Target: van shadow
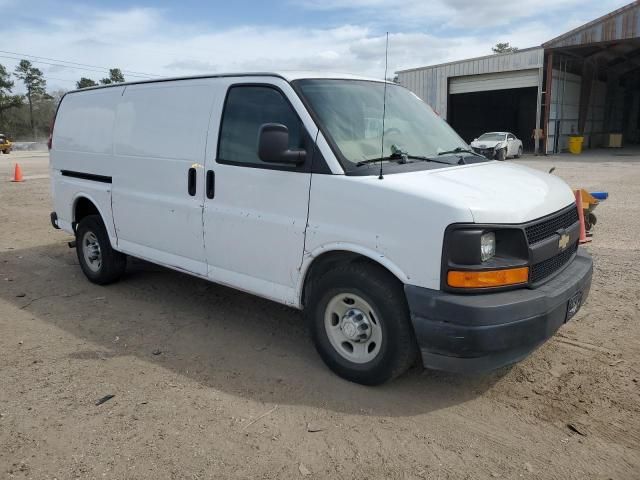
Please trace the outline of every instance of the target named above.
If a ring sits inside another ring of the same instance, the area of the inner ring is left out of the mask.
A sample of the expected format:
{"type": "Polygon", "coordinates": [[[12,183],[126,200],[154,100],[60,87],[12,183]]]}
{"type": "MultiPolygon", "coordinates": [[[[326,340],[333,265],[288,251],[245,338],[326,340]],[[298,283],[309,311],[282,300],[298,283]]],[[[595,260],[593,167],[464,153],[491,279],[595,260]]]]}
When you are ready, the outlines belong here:
{"type": "Polygon", "coordinates": [[[130,259],[126,275],[119,283],[103,287],[88,283],[78,266],[76,253],[61,242],[33,248],[0,252],[0,264],[4,275],[12,278],[0,292],[0,298],[28,312],[35,317],[96,345],[97,350],[73,352],[71,359],[101,358],[107,360],[116,356],[134,356],[161,366],[180,376],[186,376],[207,387],[259,402],[310,406],[344,413],[395,416],[411,416],[466,402],[482,394],[501,378],[505,371],[478,377],[466,377],[426,371],[416,367],[395,381],[376,387],[364,387],[341,379],[328,370],[317,355],[304,326],[300,312],[263,299],[135,259],[130,259]]]}

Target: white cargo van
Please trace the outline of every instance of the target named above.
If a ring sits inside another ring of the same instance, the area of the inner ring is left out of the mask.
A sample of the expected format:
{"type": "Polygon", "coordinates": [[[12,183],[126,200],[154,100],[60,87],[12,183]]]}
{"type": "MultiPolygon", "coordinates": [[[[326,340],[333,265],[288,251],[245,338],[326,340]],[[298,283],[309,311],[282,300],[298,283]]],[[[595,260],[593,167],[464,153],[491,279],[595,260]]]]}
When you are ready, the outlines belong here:
{"type": "Polygon", "coordinates": [[[424,367],[449,371],[482,372],[518,361],[535,349],[574,315],[588,294],[593,262],[578,246],[580,224],[572,190],[559,178],[515,164],[491,161],[477,155],[430,107],[401,86],[374,80],[337,74],[263,74],[217,75],[111,85],[70,92],[61,100],[49,143],[55,227],[74,235],[80,266],[90,281],[103,285],[121,278],[129,255],[305,310],[314,344],[326,364],[342,377],[365,384],[377,384],[397,376],[420,358],[424,367]]]}

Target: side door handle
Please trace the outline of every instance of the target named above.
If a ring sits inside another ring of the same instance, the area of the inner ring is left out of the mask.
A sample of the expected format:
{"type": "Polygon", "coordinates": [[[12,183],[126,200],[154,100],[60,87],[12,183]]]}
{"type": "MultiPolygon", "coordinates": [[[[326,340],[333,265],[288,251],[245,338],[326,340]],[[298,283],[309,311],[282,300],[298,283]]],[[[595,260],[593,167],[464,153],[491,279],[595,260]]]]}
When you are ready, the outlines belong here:
{"type": "Polygon", "coordinates": [[[215,194],[215,172],[212,170],[208,170],[206,174],[206,194],[207,198],[212,199],[214,198],[215,194]]]}
{"type": "Polygon", "coordinates": [[[196,169],[192,167],[188,171],[188,192],[190,196],[195,196],[196,192],[196,184],[197,176],[196,169]]]}

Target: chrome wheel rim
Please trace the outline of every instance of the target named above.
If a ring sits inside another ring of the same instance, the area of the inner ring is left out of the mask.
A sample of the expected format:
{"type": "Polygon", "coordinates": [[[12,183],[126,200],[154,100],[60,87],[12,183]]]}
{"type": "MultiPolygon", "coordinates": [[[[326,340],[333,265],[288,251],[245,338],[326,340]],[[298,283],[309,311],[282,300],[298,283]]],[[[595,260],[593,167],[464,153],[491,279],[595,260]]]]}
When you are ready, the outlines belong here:
{"type": "Polygon", "coordinates": [[[333,297],[328,303],[325,311],[324,322],[326,332],[329,340],[334,349],[344,358],[354,363],[362,364],[372,361],[378,354],[382,345],[382,332],[379,317],[370,304],[361,297],[351,293],[342,293],[333,297]]]}
{"type": "Polygon", "coordinates": [[[102,263],[102,255],[100,245],[96,236],[93,232],[89,231],[84,234],[82,241],[82,247],[84,259],[87,266],[91,271],[96,272],[100,270],[102,263]]]}

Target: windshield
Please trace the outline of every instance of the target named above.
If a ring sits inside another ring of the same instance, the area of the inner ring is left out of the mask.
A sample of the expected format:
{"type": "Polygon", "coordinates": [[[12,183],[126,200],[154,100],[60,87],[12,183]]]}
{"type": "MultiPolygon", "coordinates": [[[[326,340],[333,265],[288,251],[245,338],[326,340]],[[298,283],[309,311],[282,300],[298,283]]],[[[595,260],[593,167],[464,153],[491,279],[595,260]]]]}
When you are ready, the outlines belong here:
{"type": "Polygon", "coordinates": [[[300,80],[295,83],[322,124],[323,130],[340,152],[345,170],[350,171],[360,162],[388,156],[400,151],[412,156],[435,157],[438,153],[470,148],[456,133],[450,126],[434,113],[430,107],[408,90],[398,85],[387,84],[384,130],[384,147],[381,152],[384,83],[369,81],[322,79],[300,80]]]}
{"type": "Polygon", "coordinates": [[[478,140],[483,141],[501,141],[505,139],[506,135],[502,133],[485,133],[478,138],[478,140]]]}

